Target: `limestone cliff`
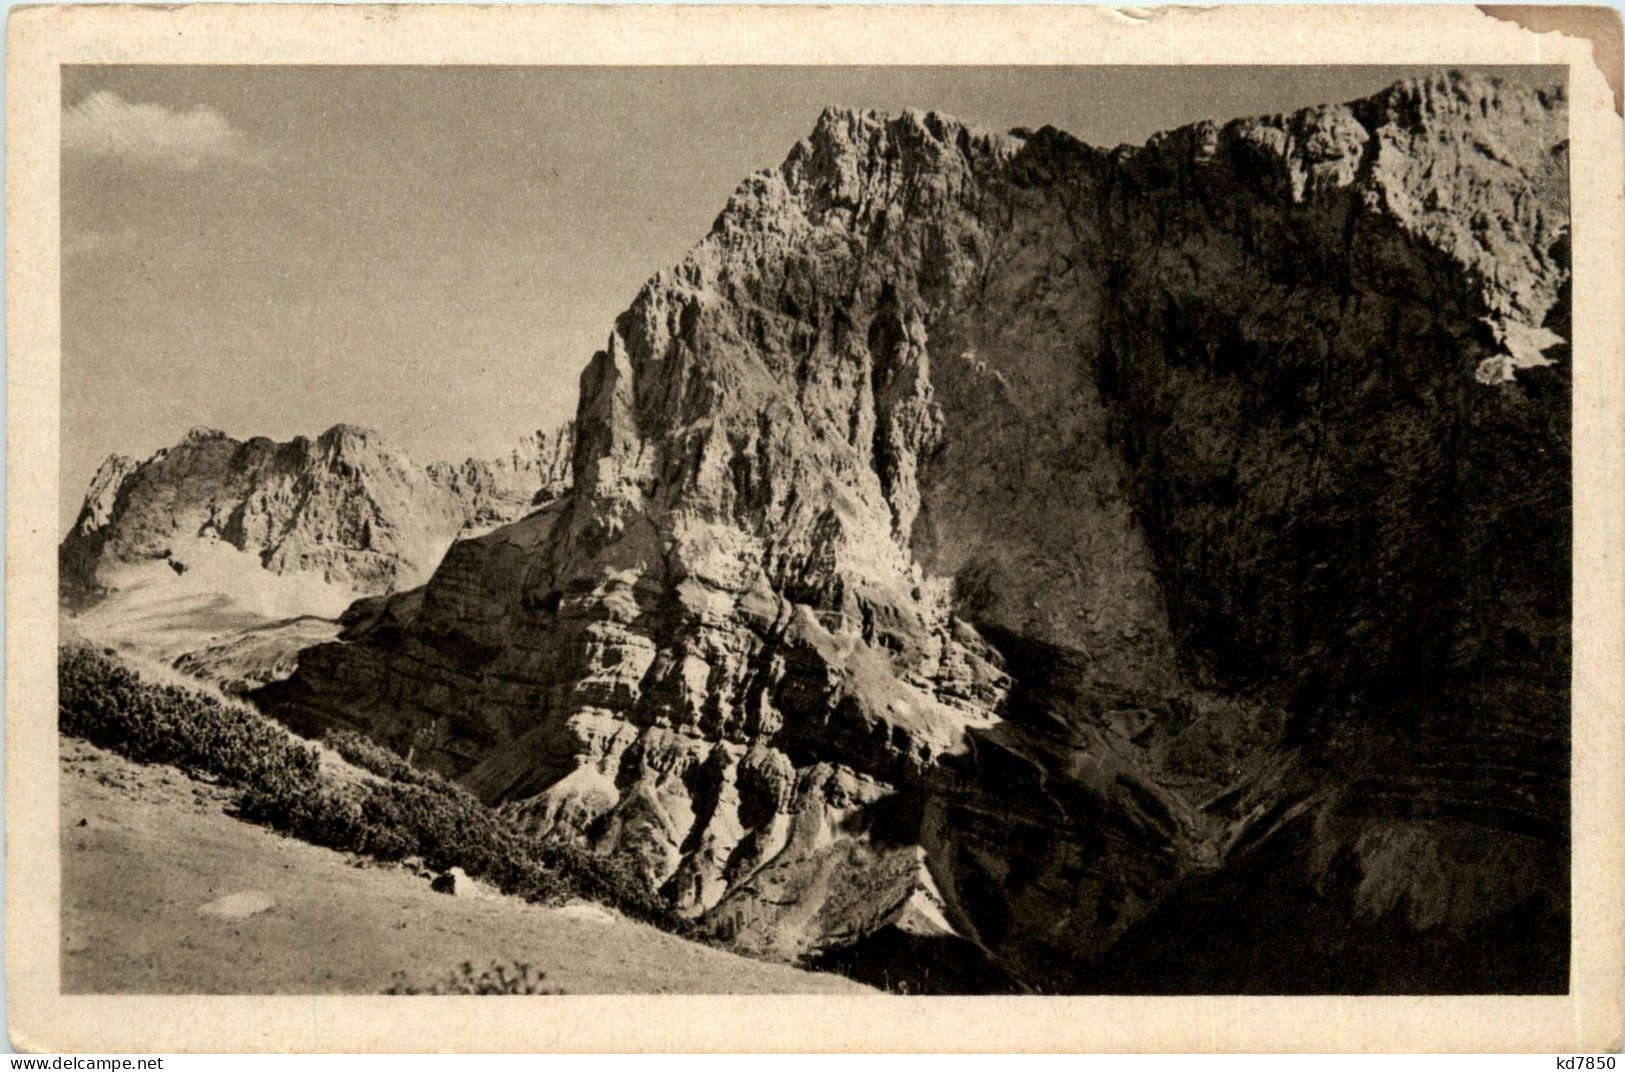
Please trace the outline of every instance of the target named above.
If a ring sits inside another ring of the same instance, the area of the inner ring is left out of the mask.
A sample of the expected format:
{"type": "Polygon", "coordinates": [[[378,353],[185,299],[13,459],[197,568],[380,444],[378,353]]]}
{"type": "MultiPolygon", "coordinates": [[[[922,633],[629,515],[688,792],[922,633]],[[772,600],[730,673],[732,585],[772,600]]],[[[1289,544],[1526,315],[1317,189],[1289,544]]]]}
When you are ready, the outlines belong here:
{"type": "Polygon", "coordinates": [[[196,540],[215,541],[257,556],[263,569],[279,574],[304,572],[362,595],[417,586],[434,570],[446,545],[462,530],[509,522],[559,495],[568,486],[569,424],[552,432],[535,431],[500,458],[420,466],[374,430],[338,424],[313,440],[303,437],[279,444],[261,436],[242,442],[212,429],[194,429],[179,443],[142,462],[112,454],[94,474],[78,519],[61,546],[63,597],[79,604],[95,601],[106,569],[160,558],[185,570],[185,553],[196,540]]]}
{"type": "Polygon", "coordinates": [[[571,480],[570,458],[574,431],[573,422],[567,421],[557,429],[536,431],[522,438],[504,454],[490,459],[468,459],[455,465],[443,462],[432,463],[426,468],[431,481],[449,491],[461,503],[467,527],[486,528],[516,520],[541,505],[560,497],[568,488],[571,480]]]}
{"type": "Polygon", "coordinates": [[[286,676],[296,664],[299,650],[335,636],[334,620],[358,597],[412,588],[425,580],[454,540],[518,518],[558,496],[567,483],[568,427],[555,433],[533,433],[500,458],[422,467],[374,431],[341,425],[318,436],[279,444],[262,437],[242,441],[202,428],[143,462],[114,455],[95,474],[78,519],[59,549],[64,629],[167,661],[228,687],[255,685],[286,676]]]}
{"type": "Polygon", "coordinates": [[[984,135],[936,114],[827,111],[781,166],[748,178],[692,253],[648,282],[582,375],[571,490],[534,515],[454,546],[424,588],[352,607],[341,642],[306,651],[297,674],[262,700],[294,725],[354,724],[466,782],[527,826],[628,855],[673,902],[748,950],[824,960],[926,989],[1551,988],[1564,986],[1563,959],[1530,953],[1567,924],[1568,425],[1566,116],[1562,91],[1443,73],[1352,104],[1178,130],[1137,149],[1096,150],[1052,129],[984,135]],[[1254,903],[1301,913],[1265,957],[1254,903]]]}

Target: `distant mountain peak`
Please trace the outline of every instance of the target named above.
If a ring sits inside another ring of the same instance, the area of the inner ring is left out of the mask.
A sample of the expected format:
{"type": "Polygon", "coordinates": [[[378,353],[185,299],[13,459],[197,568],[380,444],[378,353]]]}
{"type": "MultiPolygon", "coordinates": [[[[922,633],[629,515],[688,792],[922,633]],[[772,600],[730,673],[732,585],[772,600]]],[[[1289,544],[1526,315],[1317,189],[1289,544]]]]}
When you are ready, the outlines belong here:
{"type": "Polygon", "coordinates": [[[376,430],[367,426],[343,422],[335,424],[317,436],[317,442],[324,446],[349,442],[365,443],[385,443],[389,442],[376,430]]]}
{"type": "MultiPolygon", "coordinates": [[[[1019,136],[980,133],[938,113],[827,109],[781,164],[741,181],[704,238],[676,265],[650,277],[581,376],[572,492],[558,507],[455,547],[420,594],[371,602],[261,702],[290,720],[342,719],[403,748],[437,731],[416,758],[464,781],[528,828],[615,853],[679,909],[748,950],[802,958],[872,938],[895,955],[869,969],[933,986],[929,948],[970,966],[958,985],[985,986],[995,966],[1042,992],[1089,987],[1126,937],[1198,994],[1277,986],[1297,972],[1316,987],[1532,985],[1508,968],[1530,951],[1528,918],[1566,912],[1568,517],[1566,115],[1561,94],[1477,75],[1448,73],[1403,82],[1362,101],[1186,126],[1134,148],[1097,149],[1049,127],[1019,136]],[[929,902],[934,943],[891,931],[903,904],[929,902]],[[1234,918],[1204,912],[1208,877],[1238,884],[1234,918]],[[1530,860],[1495,875],[1484,859],[1530,860]]],[[[1566,942],[1545,948],[1537,986],[1564,985],[1566,942]]],[[[448,465],[442,479],[478,490],[493,471],[448,465]]]]}
{"type": "Polygon", "coordinates": [[[173,447],[157,451],[145,461],[112,454],[97,469],[76,522],[60,549],[61,591],[68,604],[82,608],[99,600],[121,569],[159,560],[182,563],[196,545],[222,543],[254,558],[261,568],[277,574],[309,575],[358,597],[413,587],[428,576],[449,544],[462,533],[512,520],[531,510],[537,497],[556,498],[569,485],[569,439],[566,430],[534,431],[497,459],[465,461],[456,466],[419,466],[378,430],[341,422],[312,439],[302,435],[282,444],[261,436],[241,442],[214,428],[193,428],[173,447]]]}

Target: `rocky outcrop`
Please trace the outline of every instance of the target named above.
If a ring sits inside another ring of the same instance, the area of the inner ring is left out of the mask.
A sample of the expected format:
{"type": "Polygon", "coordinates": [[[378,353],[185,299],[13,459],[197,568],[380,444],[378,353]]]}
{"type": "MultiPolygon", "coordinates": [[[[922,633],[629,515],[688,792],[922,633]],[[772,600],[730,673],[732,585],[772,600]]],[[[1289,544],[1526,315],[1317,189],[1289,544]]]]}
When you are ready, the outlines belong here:
{"type": "Polygon", "coordinates": [[[80,515],[61,547],[61,585],[65,601],[79,608],[95,602],[108,589],[108,575],[125,566],[166,559],[182,574],[201,546],[223,545],[257,558],[260,567],[276,575],[299,574],[361,596],[413,587],[423,582],[458,534],[511,521],[558,496],[568,485],[569,424],[555,432],[533,432],[501,458],[421,467],[375,431],[338,424],[313,440],[303,437],[279,444],[260,436],[243,442],[211,429],[194,429],[178,444],[143,462],[111,455],[95,473],[80,515]]]}
{"type": "Polygon", "coordinates": [[[518,519],[536,507],[560,497],[569,488],[571,477],[570,458],[574,432],[573,421],[567,421],[556,430],[538,430],[522,438],[506,454],[490,459],[469,459],[454,465],[440,461],[426,467],[431,480],[451,492],[463,505],[468,525],[484,529],[518,519]]]}
{"type": "Polygon", "coordinates": [[[933,113],[826,112],[781,167],[748,178],[694,251],[648,283],[581,376],[571,491],[536,514],[455,546],[423,589],[357,605],[340,642],[306,651],[296,675],[261,698],[294,725],[354,724],[469,785],[525,826],[626,856],[678,906],[749,951],[874,968],[878,949],[902,955],[875,980],[931,989],[1197,988],[1222,976],[1234,989],[1361,988],[1374,941],[1426,946],[1435,969],[1491,931],[1522,952],[1438,978],[1446,988],[1563,987],[1562,944],[1537,945],[1567,918],[1568,427],[1566,122],[1562,92],[1455,73],[1409,82],[1363,102],[1174,131],[1140,149],[1096,150],[1052,129],[983,135],[933,113]],[[1317,906],[1272,959],[1233,956],[1260,918],[1213,914],[1211,898],[1242,906],[1259,885],[1317,906]],[[1166,971],[1136,980],[1113,956],[1156,950],[1166,971]],[[1231,929],[1209,946],[1184,926],[1205,914],[1231,929]]]}
{"type": "Polygon", "coordinates": [[[96,470],[86,491],[83,504],[71,532],[71,537],[81,539],[91,536],[104,528],[111,522],[117,503],[117,494],[125,481],[141,464],[134,458],[116,453],[106,457],[96,470]]]}
{"type": "Polygon", "coordinates": [[[254,688],[289,676],[306,648],[334,639],[338,618],[356,598],[413,588],[425,580],[455,541],[523,516],[557,497],[568,483],[560,459],[568,456],[569,426],[555,433],[533,433],[500,458],[422,467],[374,431],[341,425],[312,440],[302,436],[281,445],[263,437],[242,441],[203,428],[144,462],[113,456],[97,472],[77,521],[58,552],[65,632],[161,661],[234,692],[254,688]]]}

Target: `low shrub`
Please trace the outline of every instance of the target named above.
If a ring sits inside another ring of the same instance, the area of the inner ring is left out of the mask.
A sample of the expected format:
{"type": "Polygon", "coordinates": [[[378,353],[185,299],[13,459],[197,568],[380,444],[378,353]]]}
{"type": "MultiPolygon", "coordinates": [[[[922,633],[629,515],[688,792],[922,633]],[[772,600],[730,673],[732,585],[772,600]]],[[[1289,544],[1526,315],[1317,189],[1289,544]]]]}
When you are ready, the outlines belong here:
{"type": "Polygon", "coordinates": [[[699,941],[709,940],[695,922],[677,914],[635,869],[627,857],[601,855],[575,842],[559,838],[549,838],[538,844],[538,853],[544,865],[578,896],[584,899],[613,907],[622,914],[684,937],[699,941]]]}
{"type": "Polygon", "coordinates": [[[106,654],[89,648],[73,647],[59,653],[59,729],[143,763],[166,763],[234,787],[284,785],[305,787],[314,784],[320,767],[316,750],[295,742],[288,733],[248,707],[224,700],[197,689],[148,682],[106,654]]]}
{"type": "Polygon", "coordinates": [[[203,690],[150,682],[102,651],[75,646],[59,652],[59,729],[141,762],[170,764],[242,791],[237,808],[239,817],[322,846],[394,862],[415,855],[440,872],[455,866],[509,894],[540,903],[558,903],[573,895],[610,906],[628,916],[691,938],[704,939],[691,922],[677,915],[625,859],[601,856],[572,841],[531,838],[459,785],[409,764],[393,752],[354,732],[329,732],[323,741],[348,761],[380,778],[352,786],[324,776],[317,751],[244,703],[222,699],[203,690]]]}
{"type": "Polygon", "coordinates": [[[356,801],[327,785],[318,782],[304,788],[289,786],[252,786],[245,789],[238,803],[237,815],[244,820],[264,825],[308,842],[341,851],[370,854],[388,831],[369,827],[363,822],[360,808],[356,801]]]}
{"type": "Polygon", "coordinates": [[[491,968],[476,974],[470,962],[464,962],[459,970],[443,982],[427,987],[409,985],[405,972],[395,973],[395,983],[383,992],[392,995],[557,995],[566,991],[544,985],[545,973],[526,964],[516,962],[510,966],[494,963],[491,968]]]}
{"type": "Polygon", "coordinates": [[[237,807],[241,817],[315,843],[344,851],[366,852],[376,835],[364,826],[359,805],[323,780],[318,752],[242,703],[225,700],[199,689],[149,682],[106,653],[77,646],[59,652],[59,731],[79,737],[140,762],[169,764],[243,792],[237,807]]]}
{"type": "Polygon", "coordinates": [[[323,776],[318,751],[244,704],[225,700],[199,689],[149,682],[105,652],[74,646],[59,654],[59,727],[62,733],[78,736],[140,762],[170,764],[242,791],[237,807],[239,817],[322,846],[391,861],[417,855],[433,870],[455,867],[508,893],[541,903],[558,903],[572,894],[568,873],[587,873],[580,867],[550,871],[539,843],[523,835],[467,791],[430,772],[421,771],[357,734],[332,735],[327,741],[342,755],[385,780],[346,786],[323,776]]]}
{"type": "Polygon", "coordinates": [[[562,875],[550,873],[533,840],[523,837],[470,794],[445,782],[438,786],[384,782],[368,785],[361,806],[363,822],[370,827],[398,832],[402,836],[389,845],[379,844],[374,853],[389,860],[418,855],[431,870],[443,871],[459,865],[469,876],[486,880],[504,891],[538,901],[557,903],[571,892],[562,875]]]}
{"type": "Polygon", "coordinates": [[[321,743],[332,749],[348,762],[380,777],[407,784],[422,785],[435,785],[458,788],[436,773],[415,766],[393,751],[363,734],[350,730],[329,730],[322,735],[321,743]]]}

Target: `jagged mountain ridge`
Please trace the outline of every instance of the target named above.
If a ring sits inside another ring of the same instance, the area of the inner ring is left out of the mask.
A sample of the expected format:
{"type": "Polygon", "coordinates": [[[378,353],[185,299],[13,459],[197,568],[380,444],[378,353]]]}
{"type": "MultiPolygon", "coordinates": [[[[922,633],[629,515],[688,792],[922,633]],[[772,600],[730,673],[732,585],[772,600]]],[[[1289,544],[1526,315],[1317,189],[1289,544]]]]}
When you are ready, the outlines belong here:
{"type": "Polygon", "coordinates": [[[1308,989],[1560,987],[1563,945],[1535,941],[1567,919],[1568,395],[1566,124],[1562,92],[1453,73],[1405,83],[1360,103],[1173,131],[1138,150],[1098,151],[1054,130],[982,135],[938,115],[827,112],[781,167],[749,178],[693,253],[646,286],[583,374],[571,492],[537,515],[456,546],[422,590],[357,607],[342,642],[306,651],[296,676],[261,699],[294,725],[356,724],[456,775],[532,829],[565,832],[637,860],[652,884],[746,948],[793,957],[874,948],[945,950],[967,975],[920,985],[1052,989],[1267,989],[1297,971],[1308,989]],[[1262,877],[1316,904],[1314,920],[1266,965],[1233,956],[1230,939],[1255,923],[1182,907],[1204,885],[1245,890],[1262,877]],[[1426,935],[1428,973],[1379,938],[1426,935]],[[1482,949],[1486,931],[1518,945],[1523,962],[1482,949]],[[1203,939],[1191,918],[1231,930],[1203,939]]]}
{"type": "Polygon", "coordinates": [[[301,650],[335,637],[339,615],[356,599],[421,585],[452,542],[522,516],[561,494],[568,483],[569,428],[530,434],[499,458],[421,466],[375,431],[341,424],[318,436],[278,444],[262,436],[243,441],[201,428],[143,462],[113,455],[97,470],[76,523],[58,549],[64,631],[162,661],[234,691],[254,687],[291,674],[301,650]]]}
{"type": "Polygon", "coordinates": [[[517,520],[533,507],[556,499],[568,490],[572,476],[570,462],[574,422],[567,421],[555,430],[538,430],[522,438],[505,454],[489,459],[467,459],[457,464],[434,462],[426,466],[430,479],[466,504],[467,526],[488,527],[517,520]]]}
{"type": "Polygon", "coordinates": [[[531,433],[500,458],[420,466],[376,431],[342,423],[312,439],[301,436],[282,444],[260,436],[242,442],[214,429],[196,429],[142,463],[121,454],[107,457],[93,476],[80,515],[61,546],[63,594],[79,603],[94,602],[99,588],[98,572],[105,567],[162,559],[186,566],[179,557],[191,539],[211,539],[258,557],[263,568],[278,575],[302,571],[365,596],[417,586],[435,566],[446,544],[464,529],[505,523],[560,495],[568,485],[569,428],[531,433]]]}

